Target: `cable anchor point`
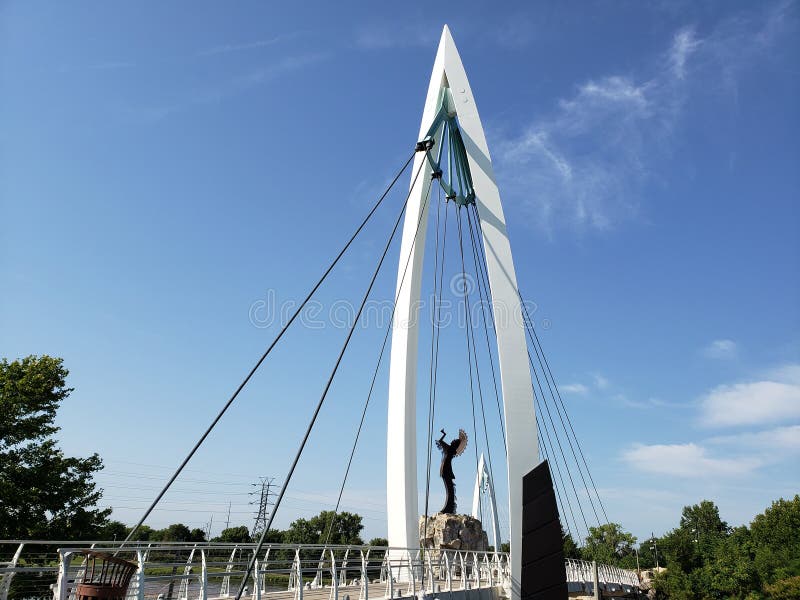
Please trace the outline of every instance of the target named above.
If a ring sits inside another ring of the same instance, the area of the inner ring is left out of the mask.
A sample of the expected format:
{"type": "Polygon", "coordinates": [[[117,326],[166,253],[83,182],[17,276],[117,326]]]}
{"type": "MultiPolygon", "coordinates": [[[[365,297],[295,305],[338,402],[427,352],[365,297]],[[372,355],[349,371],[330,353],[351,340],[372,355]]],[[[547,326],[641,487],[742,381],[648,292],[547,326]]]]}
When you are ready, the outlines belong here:
{"type": "Polygon", "coordinates": [[[427,138],[416,143],[415,152],[419,152],[428,151],[433,148],[435,142],[433,138],[427,138]]]}

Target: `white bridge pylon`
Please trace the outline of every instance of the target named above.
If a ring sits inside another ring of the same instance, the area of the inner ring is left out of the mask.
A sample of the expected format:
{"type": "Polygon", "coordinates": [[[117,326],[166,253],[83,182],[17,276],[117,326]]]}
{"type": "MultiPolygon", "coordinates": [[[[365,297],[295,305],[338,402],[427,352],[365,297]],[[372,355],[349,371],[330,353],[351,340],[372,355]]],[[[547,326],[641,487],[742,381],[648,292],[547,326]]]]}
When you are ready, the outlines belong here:
{"type": "MultiPolygon", "coordinates": [[[[517,282],[503,211],[487,144],[475,101],[460,57],[449,29],[444,26],[432,73],[420,128],[420,139],[426,136],[436,116],[442,89],[449,88],[466,152],[479,214],[490,285],[491,303],[496,325],[499,366],[501,378],[508,463],[509,503],[512,597],[518,600],[522,542],[522,478],[538,464],[538,455],[533,392],[517,282]]],[[[415,158],[413,173],[423,168],[412,187],[404,222],[397,283],[397,301],[393,325],[389,382],[387,448],[387,503],[388,537],[390,547],[419,548],[416,406],[419,305],[429,204],[424,202],[430,189],[432,168],[424,153],[418,152],[415,158]],[[409,272],[402,276],[408,261],[409,272]]]]}
{"type": "Polygon", "coordinates": [[[486,522],[481,509],[481,493],[486,493],[490,512],[492,541],[495,551],[500,551],[502,540],[500,533],[499,524],[495,494],[494,483],[486,466],[484,455],[485,454],[481,453],[477,469],[475,484],[474,488],[472,510],[472,516],[477,519],[481,520],[485,531],[486,529],[486,522]]]}

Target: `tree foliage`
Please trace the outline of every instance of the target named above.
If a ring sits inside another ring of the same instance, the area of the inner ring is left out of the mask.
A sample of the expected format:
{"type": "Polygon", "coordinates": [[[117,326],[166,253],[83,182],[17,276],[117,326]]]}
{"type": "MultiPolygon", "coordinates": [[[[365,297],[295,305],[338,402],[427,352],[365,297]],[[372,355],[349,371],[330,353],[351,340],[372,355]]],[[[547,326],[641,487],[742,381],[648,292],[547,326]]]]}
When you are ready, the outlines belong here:
{"type": "Polygon", "coordinates": [[[594,527],[590,527],[582,553],[584,559],[617,566],[635,567],[634,546],[636,542],[636,537],[622,529],[621,525],[616,523],[609,523],[594,527]]]}
{"type": "Polygon", "coordinates": [[[712,502],[704,501],[697,505],[685,507],[678,527],[657,541],[665,554],[667,571],[656,578],[656,589],[660,598],[680,599],[743,598],[800,598],[800,495],[791,500],[778,500],[762,514],[756,516],[750,526],[731,528],[721,519],[717,508],[712,502]]]}
{"type": "Polygon", "coordinates": [[[348,512],[323,511],[309,519],[300,518],[291,523],[290,527],[284,532],[283,541],[287,543],[302,544],[350,544],[357,545],[364,544],[360,534],[363,529],[362,519],[361,515],[348,512]]]}
{"type": "Polygon", "coordinates": [[[61,359],[45,356],[31,356],[10,362],[6,359],[0,360],[0,444],[0,519],[0,539],[88,539],[97,536],[112,510],[96,508],[103,491],[96,488],[92,476],[104,466],[97,453],[87,458],[66,457],[51,437],[59,429],[55,424],[56,411],[73,389],[66,386],[67,371],[61,359]]]}
{"type": "Polygon", "coordinates": [[[213,538],[211,541],[227,543],[248,543],[252,541],[248,527],[244,525],[234,527],[230,527],[223,530],[218,537],[213,538]]]}

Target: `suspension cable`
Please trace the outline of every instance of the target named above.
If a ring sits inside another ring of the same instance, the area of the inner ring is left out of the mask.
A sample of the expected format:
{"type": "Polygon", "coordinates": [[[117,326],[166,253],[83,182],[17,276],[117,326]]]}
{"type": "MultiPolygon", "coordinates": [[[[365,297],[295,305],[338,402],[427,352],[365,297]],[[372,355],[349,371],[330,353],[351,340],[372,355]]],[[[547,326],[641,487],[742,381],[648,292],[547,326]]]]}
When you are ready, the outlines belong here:
{"type": "MultiPolygon", "coordinates": [[[[529,363],[534,375],[542,397],[552,429],[558,445],[563,462],[575,496],[578,507],[588,534],[588,526],[580,499],[567,463],[560,440],[557,434],[554,422],[545,396],[543,387],[539,379],[538,372],[533,363],[529,350],[528,355],[529,363]]],[[[480,216],[476,206],[475,213],[480,225],[480,216]]],[[[523,313],[523,320],[527,329],[527,323],[524,318],[523,313]]],[[[478,244],[479,248],[483,249],[481,244],[478,244]]],[[[536,392],[534,387],[534,395],[536,398],[536,392]]],[[[538,413],[542,413],[540,407],[538,413]]],[[[475,228],[480,230],[480,226],[475,228]]],[[[485,252],[484,259],[485,261],[485,252]]]]}
{"type": "Polygon", "coordinates": [[[484,297],[484,266],[479,259],[476,247],[475,232],[474,234],[471,215],[468,210],[467,214],[473,255],[473,259],[475,263],[478,277],[478,288],[482,310],[481,313],[483,326],[491,370],[497,409],[503,441],[503,449],[507,457],[506,438],[504,421],[501,409],[493,355],[489,338],[488,323],[486,316],[486,312],[488,311],[492,320],[492,328],[494,331],[496,340],[496,331],[488,287],[486,288],[484,297]]]}
{"type": "MultiPolygon", "coordinates": [[[[557,480],[553,480],[558,507],[559,505],[559,516],[561,521],[561,515],[563,515],[563,521],[562,526],[566,525],[567,530],[570,535],[574,539],[568,516],[564,508],[564,502],[562,499],[557,480]]],[[[550,462],[550,453],[542,437],[540,427],[537,422],[537,436],[544,459],[550,462]]]]}
{"type": "Polygon", "coordinates": [[[270,517],[260,537],[236,596],[236,600],[240,600],[246,583],[250,576],[255,562],[263,546],[267,534],[270,529],[275,516],[306,444],[343,357],[354,332],[357,324],[390,246],[405,211],[418,177],[427,161],[423,160],[418,168],[400,212],[395,222],[394,226],[359,307],[340,352],[310,421],[300,445],[271,512],[270,517]]]}
{"type": "Polygon", "coordinates": [[[523,306],[523,301],[519,295],[523,313],[523,320],[525,323],[526,330],[533,346],[538,360],[552,399],[557,411],[561,424],[566,436],[574,460],[585,489],[587,493],[591,507],[599,526],[600,520],[594,505],[594,501],[589,493],[589,489],[576,455],[572,441],[561,414],[550,383],[545,373],[542,360],[539,354],[539,350],[534,342],[529,330],[528,315],[527,307],[523,306]]]}
{"type": "Polygon", "coordinates": [[[329,274],[376,211],[412,160],[418,150],[415,148],[411,155],[344,246],[275,338],[242,381],[202,435],[198,440],[139,520],[130,531],[117,549],[115,555],[129,542],[162,498],[222,417],[282,337],[329,274]]]}
{"type": "Polygon", "coordinates": [[[458,228],[459,245],[462,271],[463,294],[466,330],[466,340],[469,378],[473,428],[475,456],[475,463],[476,474],[479,466],[478,447],[478,441],[475,410],[474,387],[472,372],[472,362],[469,333],[470,329],[470,315],[469,310],[468,295],[463,247],[463,243],[462,228],[460,214],[460,207],[457,206],[456,217],[458,228]]]}
{"type": "MultiPolygon", "coordinates": [[[[578,526],[578,522],[575,516],[568,492],[557,458],[557,454],[554,449],[550,435],[550,432],[547,427],[546,422],[542,425],[539,424],[539,420],[537,418],[537,428],[541,440],[547,439],[547,444],[545,447],[549,456],[552,457],[552,461],[566,501],[576,532],[579,534],[580,530],[578,526]],[[546,435],[542,438],[541,431],[543,429],[546,435]]],[[[534,394],[535,404],[538,412],[542,414],[541,407],[537,396],[534,389],[534,394]]],[[[568,471],[568,466],[564,459],[562,453],[562,462],[564,462],[564,469],[568,471]]],[[[577,496],[575,497],[580,509],[580,505],[577,496]]],[[[587,527],[587,535],[588,533],[588,525],[587,527]]]]}
{"type": "MultiPolygon", "coordinates": [[[[476,346],[474,329],[472,322],[472,314],[471,307],[467,318],[469,322],[469,332],[472,349],[473,357],[475,364],[475,369],[483,426],[485,441],[487,450],[488,468],[490,477],[494,482],[494,477],[490,443],[489,440],[485,409],[480,376],[480,371],[478,367],[478,355],[476,346]]],[[[478,281],[478,267],[474,260],[474,253],[473,255],[473,263],[476,273],[476,281],[478,281]]],[[[469,211],[466,209],[467,219],[469,216],[469,211]]]]}
{"type": "MultiPolygon", "coordinates": [[[[551,370],[543,348],[537,334],[529,313],[520,292],[520,301],[526,316],[526,327],[529,329],[528,334],[529,338],[533,332],[534,349],[538,345],[537,357],[541,352],[540,363],[544,365],[543,372],[547,380],[548,374],[556,393],[554,397],[554,402],[557,396],[556,407],[567,437],[570,439],[570,433],[566,429],[559,407],[559,402],[569,425],[569,429],[575,441],[585,469],[592,484],[592,486],[605,519],[605,523],[610,523],[606,512],[579,441],[572,425],[570,418],[551,370]]],[[[578,464],[579,471],[581,470],[580,466],[577,462],[577,457],[575,457],[576,464],[578,464]]],[[[575,454],[574,449],[572,449],[573,457],[575,454]]],[[[588,488],[584,479],[584,485],[588,488]]]]}
{"type": "Polygon", "coordinates": [[[439,255],[439,226],[442,201],[441,195],[442,191],[441,183],[439,179],[436,231],[436,250],[435,257],[433,305],[432,310],[430,375],[429,380],[429,398],[427,444],[425,503],[423,534],[423,538],[427,538],[427,528],[428,524],[433,438],[433,433],[435,418],[436,392],[438,369],[438,354],[440,330],[439,321],[441,306],[442,282],[444,270],[448,211],[445,203],[445,216],[443,226],[441,249],[441,261],[439,255]]]}
{"type": "Polygon", "coordinates": [[[329,524],[324,546],[328,545],[332,531],[339,509],[344,489],[347,481],[367,412],[385,351],[389,336],[393,328],[393,322],[399,296],[403,286],[415,245],[419,235],[420,229],[430,196],[430,185],[420,213],[414,236],[395,296],[386,332],[383,339],[376,366],[374,370],[368,394],[361,414],[361,418],[339,492],[334,512],[329,524]]]}
{"type": "MultiPolygon", "coordinates": [[[[473,233],[471,226],[471,234],[476,238],[473,244],[473,251],[481,257],[477,262],[481,267],[480,271],[481,281],[485,287],[486,299],[490,298],[490,286],[488,278],[488,271],[482,237],[482,231],[480,231],[480,218],[477,210],[477,206],[473,205],[476,221],[473,233]]],[[[493,332],[496,340],[497,335],[497,331],[493,313],[490,306],[488,312],[493,332]]],[[[561,482],[562,487],[565,489],[557,459],[552,462],[556,468],[557,475],[561,482]]],[[[498,414],[500,414],[499,395],[496,395],[498,414]]],[[[488,332],[485,327],[487,346],[491,348],[488,338],[488,332]]],[[[570,514],[572,514],[573,521],[575,521],[574,515],[571,504],[569,503],[570,514]]],[[[538,418],[536,421],[538,431],[541,429],[538,418]]],[[[536,391],[534,387],[534,398],[537,403],[536,391]]],[[[545,426],[545,430],[549,440],[549,432],[545,426]]],[[[468,223],[472,226],[471,217],[468,223]]],[[[503,428],[504,442],[505,440],[505,432],[503,428]]],[[[504,423],[501,417],[501,426],[504,423]]],[[[539,436],[541,439],[541,432],[539,431],[539,436]]],[[[495,390],[497,390],[495,380],[495,390]]],[[[569,497],[565,494],[568,501],[569,497]]]]}

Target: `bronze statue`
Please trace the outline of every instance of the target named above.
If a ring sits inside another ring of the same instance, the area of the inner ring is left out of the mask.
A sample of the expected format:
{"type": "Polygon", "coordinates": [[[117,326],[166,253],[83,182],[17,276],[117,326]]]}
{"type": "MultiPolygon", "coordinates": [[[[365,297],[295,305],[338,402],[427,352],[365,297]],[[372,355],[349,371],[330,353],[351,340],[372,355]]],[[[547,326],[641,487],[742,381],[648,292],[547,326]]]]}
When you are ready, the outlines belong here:
{"type": "Polygon", "coordinates": [[[468,439],[466,434],[463,429],[459,429],[459,437],[453,440],[449,443],[444,440],[446,434],[443,429],[441,430],[442,435],[440,439],[436,441],[436,445],[442,451],[442,461],[440,469],[440,475],[444,483],[446,494],[446,500],[444,506],[439,513],[450,514],[454,514],[456,509],[456,503],[455,486],[454,482],[455,476],[452,467],[452,459],[462,454],[467,446],[468,439]]]}

